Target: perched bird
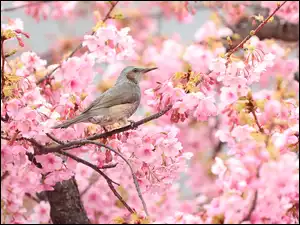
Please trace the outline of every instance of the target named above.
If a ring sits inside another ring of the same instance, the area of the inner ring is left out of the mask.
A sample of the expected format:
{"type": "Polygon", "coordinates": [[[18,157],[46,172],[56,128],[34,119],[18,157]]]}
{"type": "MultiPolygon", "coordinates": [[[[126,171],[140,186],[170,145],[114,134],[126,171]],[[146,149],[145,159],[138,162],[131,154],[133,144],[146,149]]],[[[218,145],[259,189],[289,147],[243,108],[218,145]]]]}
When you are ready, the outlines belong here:
{"type": "Polygon", "coordinates": [[[53,127],[51,127],[55,129],[60,128],[66,128],[74,124],[82,122],[89,122],[94,124],[98,124],[104,127],[108,125],[111,125],[117,122],[128,122],[128,118],[136,111],[140,103],[141,95],[139,84],[142,75],[158,68],[140,68],[132,66],[129,66],[123,69],[114,86],[109,89],[103,93],[96,99],[79,115],[74,118],[67,121],[63,123],[53,127]]]}

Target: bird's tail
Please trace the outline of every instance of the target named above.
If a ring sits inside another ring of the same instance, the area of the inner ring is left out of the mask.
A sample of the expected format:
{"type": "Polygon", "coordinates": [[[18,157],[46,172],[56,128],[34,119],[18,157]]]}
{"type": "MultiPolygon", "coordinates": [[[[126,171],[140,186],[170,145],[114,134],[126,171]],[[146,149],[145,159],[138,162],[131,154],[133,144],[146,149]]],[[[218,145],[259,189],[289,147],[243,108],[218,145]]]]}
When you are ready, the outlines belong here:
{"type": "Polygon", "coordinates": [[[68,120],[65,122],[61,124],[57,125],[53,127],[52,128],[52,129],[65,128],[66,128],[74,124],[82,122],[87,121],[88,118],[86,114],[81,114],[76,117],[72,119],[68,120]]]}

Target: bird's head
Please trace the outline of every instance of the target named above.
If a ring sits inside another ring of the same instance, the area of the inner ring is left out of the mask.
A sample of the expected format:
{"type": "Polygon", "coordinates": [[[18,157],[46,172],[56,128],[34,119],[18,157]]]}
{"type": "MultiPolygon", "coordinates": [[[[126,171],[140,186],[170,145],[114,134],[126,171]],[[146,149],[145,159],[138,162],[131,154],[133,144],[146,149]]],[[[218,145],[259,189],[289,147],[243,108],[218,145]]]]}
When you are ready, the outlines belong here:
{"type": "Polygon", "coordinates": [[[117,83],[122,82],[126,80],[128,80],[137,84],[138,84],[141,79],[142,75],[153,70],[157,69],[157,67],[148,68],[144,68],[132,66],[127,66],[129,67],[124,68],[121,73],[117,80],[117,83]]]}

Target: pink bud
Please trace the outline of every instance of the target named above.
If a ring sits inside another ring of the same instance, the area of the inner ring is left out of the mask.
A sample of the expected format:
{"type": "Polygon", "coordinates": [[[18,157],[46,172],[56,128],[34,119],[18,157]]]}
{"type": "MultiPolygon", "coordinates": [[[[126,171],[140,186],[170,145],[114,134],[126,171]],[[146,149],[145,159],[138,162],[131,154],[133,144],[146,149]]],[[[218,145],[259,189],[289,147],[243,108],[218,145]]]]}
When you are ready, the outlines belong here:
{"type": "Polygon", "coordinates": [[[27,38],[30,38],[30,35],[28,33],[24,32],[21,33],[27,38]]]}
{"type": "Polygon", "coordinates": [[[18,42],[21,47],[24,47],[25,46],[24,43],[21,38],[17,37],[18,42]]]}

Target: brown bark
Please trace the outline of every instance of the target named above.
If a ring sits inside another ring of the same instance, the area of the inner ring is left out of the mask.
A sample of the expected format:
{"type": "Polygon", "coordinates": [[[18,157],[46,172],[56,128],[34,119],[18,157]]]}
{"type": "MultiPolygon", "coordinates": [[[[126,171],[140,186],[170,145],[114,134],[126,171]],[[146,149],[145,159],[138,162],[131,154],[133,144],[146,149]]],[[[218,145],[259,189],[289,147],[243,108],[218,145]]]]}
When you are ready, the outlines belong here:
{"type": "Polygon", "coordinates": [[[80,199],[80,195],[76,181],[74,176],[70,179],[65,181],[59,182],[54,186],[55,191],[47,191],[47,196],[51,207],[50,214],[51,219],[54,224],[91,224],[88,218],[85,210],[80,199]]]}
{"type": "MultiPolygon", "coordinates": [[[[260,30],[257,34],[257,36],[261,39],[259,40],[268,39],[275,39],[284,41],[289,42],[297,42],[299,39],[299,23],[297,24],[293,24],[282,20],[275,16],[273,21],[264,25],[263,29],[260,30]]],[[[239,22],[234,28],[234,32],[238,34],[243,38],[247,36],[251,30],[254,30],[257,26],[258,23],[254,24],[252,24],[253,19],[243,18],[239,21],[239,22]]]]}

